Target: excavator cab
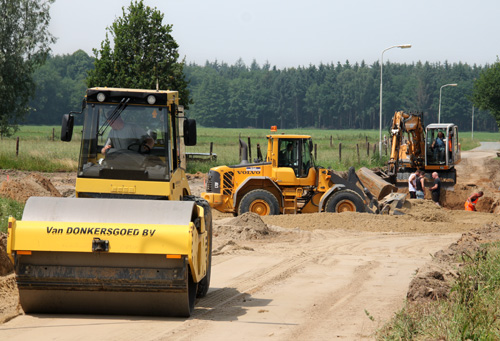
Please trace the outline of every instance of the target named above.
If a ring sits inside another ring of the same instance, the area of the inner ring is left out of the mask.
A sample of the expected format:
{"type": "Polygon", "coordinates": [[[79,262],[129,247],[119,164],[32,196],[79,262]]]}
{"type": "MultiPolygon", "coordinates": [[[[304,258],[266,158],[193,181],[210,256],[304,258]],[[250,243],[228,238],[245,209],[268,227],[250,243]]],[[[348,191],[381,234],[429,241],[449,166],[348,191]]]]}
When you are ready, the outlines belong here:
{"type": "Polygon", "coordinates": [[[458,142],[458,127],[453,124],[431,124],[426,127],[426,165],[431,166],[436,166],[447,167],[452,166],[459,162],[461,158],[460,153],[460,146],[458,142]]]}
{"type": "Polygon", "coordinates": [[[449,123],[443,123],[441,124],[431,124],[426,127],[425,158],[425,170],[430,172],[437,171],[441,178],[451,181],[452,184],[456,183],[456,170],[454,166],[460,162],[461,158],[461,154],[460,145],[458,141],[458,128],[455,124],[449,123]]]}

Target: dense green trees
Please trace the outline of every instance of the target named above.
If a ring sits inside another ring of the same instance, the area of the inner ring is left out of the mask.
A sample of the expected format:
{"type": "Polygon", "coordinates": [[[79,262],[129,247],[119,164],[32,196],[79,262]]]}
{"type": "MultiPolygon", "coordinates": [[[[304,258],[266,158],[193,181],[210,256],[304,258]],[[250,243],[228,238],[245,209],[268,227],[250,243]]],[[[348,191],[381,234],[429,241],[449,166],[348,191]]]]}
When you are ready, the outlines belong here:
{"type": "Polygon", "coordinates": [[[108,37],[102,42],[100,50],[94,49],[95,57],[95,68],[90,70],[87,85],[91,87],[100,86],[149,89],[156,89],[157,85],[161,89],[174,89],[179,91],[181,104],[188,108],[189,102],[189,93],[183,72],[184,62],[178,62],[178,45],[171,34],[172,25],[163,25],[163,15],[159,10],[145,6],[142,0],[131,3],[127,10],[123,9],[123,16],[116,19],[112,25],[107,29],[113,39],[113,44],[108,37]]]}
{"type": "MultiPolygon", "coordinates": [[[[204,65],[189,64],[184,67],[185,77],[188,81],[193,103],[187,114],[204,126],[217,127],[249,127],[268,128],[272,125],[277,125],[281,128],[295,128],[308,127],[342,129],[379,129],[379,64],[368,65],[364,63],[324,64],[317,66],[300,67],[280,70],[267,63],[261,66],[254,62],[248,67],[240,60],[233,65],[217,62],[208,62],[204,65]]],[[[424,112],[424,124],[437,122],[439,89],[444,84],[457,82],[458,86],[448,88],[442,93],[441,121],[457,123],[461,131],[471,130],[472,103],[470,99],[475,78],[480,79],[481,72],[492,68],[472,66],[465,64],[432,64],[428,63],[404,64],[385,63],[384,68],[384,117],[384,127],[388,127],[395,110],[402,110],[424,112]]],[[[59,124],[62,115],[73,110],[79,110],[86,86],[87,71],[92,69],[94,59],[81,50],[71,55],[49,57],[45,65],[36,72],[34,77],[37,84],[36,99],[29,104],[36,110],[29,114],[27,124],[59,124]]],[[[487,111],[479,111],[476,103],[474,130],[496,131],[495,118],[487,111]]]]}
{"type": "MultiPolygon", "coordinates": [[[[255,61],[248,67],[240,60],[233,65],[216,62],[208,62],[203,66],[190,64],[185,67],[186,77],[189,81],[194,103],[189,113],[205,126],[226,127],[248,127],[267,128],[274,124],[284,128],[310,127],[340,129],[379,129],[379,102],[380,66],[378,62],[371,65],[363,63],[325,64],[279,70],[266,63],[261,67],[255,61]]],[[[472,103],[470,99],[474,81],[485,68],[461,63],[453,64],[434,64],[418,62],[414,64],[385,63],[384,67],[383,100],[383,126],[388,127],[395,111],[399,110],[424,112],[424,124],[437,122],[440,86],[449,83],[458,83],[458,87],[450,88],[443,93],[441,107],[441,121],[457,123],[463,132],[471,128],[472,103]]],[[[495,119],[486,111],[476,111],[474,127],[478,130],[496,130],[495,119]]]]}
{"type": "Polygon", "coordinates": [[[489,68],[485,70],[480,74],[479,79],[475,82],[473,90],[473,101],[475,105],[481,109],[490,111],[495,118],[500,127],[500,61],[497,57],[497,62],[489,68]]]}
{"type": "Polygon", "coordinates": [[[50,18],[49,9],[54,0],[0,0],[0,91],[1,95],[0,108],[0,136],[8,136],[17,129],[17,124],[21,122],[28,111],[28,100],[34,95],[35,83],[32,78],[34,70],[43,63],[49,51],[49,45],[55,41],[53,37],[48,31],[48,27],[50,18]]]}
{"type": "MultiPolygon", "coordinates": [[[[33,78],[36,85],[36,94],[33,100],[30,101],[30,111],[26,118],[25,123],[30,124],[34,124],[57,125],[61,123],[62,115],[71,111],[80,111],[81,105],[86,87],[85,81],[89,70],[93,68],[94,59],[90,57],[83,50],[79,50],[71,55],[53,56],[48,57],[46,63],[35,72],[33,78]]],[[[76,119],[80,119],[79,115],[76,119]]]]}

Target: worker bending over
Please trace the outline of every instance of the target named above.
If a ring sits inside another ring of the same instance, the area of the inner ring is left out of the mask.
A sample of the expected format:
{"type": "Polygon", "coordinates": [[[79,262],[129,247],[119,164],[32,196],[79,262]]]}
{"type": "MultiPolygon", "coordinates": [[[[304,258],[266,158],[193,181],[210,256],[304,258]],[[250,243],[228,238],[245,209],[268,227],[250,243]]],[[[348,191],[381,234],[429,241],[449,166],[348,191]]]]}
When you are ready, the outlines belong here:
{"type": "Polygon", "coordinates": [[[468,211],[476,211],[476,204],[479,199],[479,198],[483,196],[483,192],[481,191],[477,192],[479,193],[475,193],[469,197],[465,203],[465,210],[468,211]]]}

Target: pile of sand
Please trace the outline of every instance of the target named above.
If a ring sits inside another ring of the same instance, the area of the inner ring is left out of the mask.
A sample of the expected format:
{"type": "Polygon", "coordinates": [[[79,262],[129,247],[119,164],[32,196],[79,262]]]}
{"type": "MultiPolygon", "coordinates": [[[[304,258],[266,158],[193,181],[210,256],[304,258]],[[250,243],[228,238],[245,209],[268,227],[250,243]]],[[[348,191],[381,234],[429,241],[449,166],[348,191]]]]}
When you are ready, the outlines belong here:
{"type": "Polygon", "coordinates": [[[49,179],[37,173],[32,173],[25,177],[3,181],[0,187],[0,196],[3,197],[12,199],[20,202],[25,203],[29,197],[33,196],[50,197],[62,197],[61,193],[56,189],[49,179]]]}
{"type": "Polygon", "coordinates": [[[3,276],[8,274],[12,272],[13,270],[13,265],[9,258],[8,259],[6,250],[7,240],[7,235],[3,233],[0,233],[0,276],[3,276]]]}
{"type": "Polygon", "coordinates": [[[272,231],[259,215],[249,212],[233,218],[228,218],[217,221],[214,222],[213,235],[219,238],[228,238],[234,240],[238,239],[242,240],[257,239],[261,239],[269,236],[273,236],[277,232],[272,231]]]}

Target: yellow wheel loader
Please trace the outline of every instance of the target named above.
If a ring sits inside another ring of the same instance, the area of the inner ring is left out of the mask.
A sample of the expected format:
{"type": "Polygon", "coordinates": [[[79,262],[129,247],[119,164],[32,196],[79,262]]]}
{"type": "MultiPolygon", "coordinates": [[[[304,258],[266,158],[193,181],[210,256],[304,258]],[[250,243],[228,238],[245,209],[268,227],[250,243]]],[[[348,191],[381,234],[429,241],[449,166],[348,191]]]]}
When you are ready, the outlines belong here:
{"type": "Polygon", "coordinates": [[[50,198],[32,197],[27,201],[21,221],[9,218],[7,251],[14,263],[21,304],[25,313],[75,313],[180,316],[189,316],[194,308],[195,299],[206,295],[209,287],[211,259],[212,229],[211,209],[206,201],[191,195],[184,169],[180,167],[182,139],[186,145],[196,145],[196,121],[183,117],[177,91],[162,91],[113,88],[92,88],[87,90],[81,112],[73,112],[63,116],[61,137],[63,141],[71,141],[75,115],[83,116],[82,138],[74,198],[50,198]]]}
{"type": "MultiPolygon", "coordinates": [[[[266,159],[253,163],[249,163],[245,156],[241,164],[232,166],[221,166],[213,168],[209,171],[205,192],[201,193],[202,198],[206,199],[212,208],[222,212],[238,215],[248,212],[253,212],[260,215],[295,214],[300,213],[327,212],[341,212],[348,211],[378,213],[380,209],[377,201],[359,180],[352,167],[346,180],[330,170],[315,165],[313,154],[313,143],[310,136],[304,135],[275,134],[267,136],[268,142],[266,159]]],[[[243,150],[242,154],[246,156],[246,144],[240,140],[243,150]]],[[[390,192],[394,187],[387,183],[390,192]]]]}

